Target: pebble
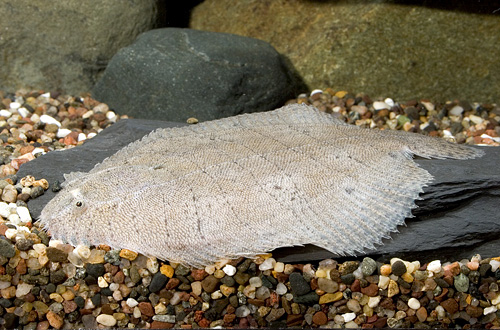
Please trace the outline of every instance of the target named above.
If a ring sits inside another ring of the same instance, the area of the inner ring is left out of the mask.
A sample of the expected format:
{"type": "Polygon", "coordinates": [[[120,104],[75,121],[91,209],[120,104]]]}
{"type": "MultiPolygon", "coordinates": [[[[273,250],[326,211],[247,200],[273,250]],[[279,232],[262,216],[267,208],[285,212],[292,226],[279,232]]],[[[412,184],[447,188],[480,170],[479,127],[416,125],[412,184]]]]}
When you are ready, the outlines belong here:
{"type": "Polygon", "coordinates": [[[103,314],[101,314],[96,317],[96,321],[100,324],[101,324],[107,327],[113,327],[117,324],[117,320],[111,315],[103,314]]]}

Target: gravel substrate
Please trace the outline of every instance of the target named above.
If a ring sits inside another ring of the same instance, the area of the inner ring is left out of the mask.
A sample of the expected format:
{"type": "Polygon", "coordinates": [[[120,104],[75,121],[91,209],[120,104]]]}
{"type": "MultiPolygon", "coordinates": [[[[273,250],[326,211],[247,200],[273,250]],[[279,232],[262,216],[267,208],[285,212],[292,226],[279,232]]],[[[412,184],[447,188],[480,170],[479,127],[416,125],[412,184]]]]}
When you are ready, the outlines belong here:
{"type": "MultiPolygon", "coordinates": [[[[441,264],[438,260],[425,264],[393,258],[389,264],[380,264],[369,258],[338,263],[330,259],[314,264],[284,264],[273,259],[271,254],[263,255],[254,260],[244,259],[222,262],[204,269],[190,269],[181,265],[151,259],[128,250],[112,250],[106,246],[76,248],[53,239],[34,225],[25,203],[31,198],[35,198],[49,188],[44,178],[16,178],[16,172],[20,165],[46,152],[78,145],[121,118],[104,104],[91,99],[40,92],[19,91],[15,94],[0,93],[0,138],[3,142],[0,151],[0,217],[0,328],[49,329],[113,327],[132,328],[267,327],[382,328],[500,328],[500,257],[484,259],[477,255],[467,260],[441,264]]],[[[500,107],[494,104],[481,104],[455,101],[439,104],[424,100],[399,103],[390,99],[373,101],[367,96],[326,89],[301,96],[289,102],[304,102],[336,115],[355,125],[384,129],[401,129],[450,139],[458,143],[500,145],[500,107]]]]}

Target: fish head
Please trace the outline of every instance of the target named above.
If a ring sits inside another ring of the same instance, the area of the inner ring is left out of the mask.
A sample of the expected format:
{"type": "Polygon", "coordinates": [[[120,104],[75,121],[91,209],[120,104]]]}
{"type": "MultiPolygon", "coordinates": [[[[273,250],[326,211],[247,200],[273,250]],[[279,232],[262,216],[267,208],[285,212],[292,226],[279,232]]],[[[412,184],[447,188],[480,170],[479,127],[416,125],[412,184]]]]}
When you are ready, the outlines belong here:
{"type": "Polygon", "coordinates": [[[117,204],[118,206],[117,198],[110,193],[110,189],[116,184],[114,179],[118,175],[109,175],[109,173],[72,173],[69,175],[65,176],[66,180],[63,184],[63,189],[44,207],[39,218],[39,224],[50,233],[52,237],[69,243],[73,245],[83,244],[86,245],[93,245],[105,243],[107,240],[106,236],[109,235],[109,231],[103,230],[103,225],[112,227],[111,221],[115,215],[117,204]]]}

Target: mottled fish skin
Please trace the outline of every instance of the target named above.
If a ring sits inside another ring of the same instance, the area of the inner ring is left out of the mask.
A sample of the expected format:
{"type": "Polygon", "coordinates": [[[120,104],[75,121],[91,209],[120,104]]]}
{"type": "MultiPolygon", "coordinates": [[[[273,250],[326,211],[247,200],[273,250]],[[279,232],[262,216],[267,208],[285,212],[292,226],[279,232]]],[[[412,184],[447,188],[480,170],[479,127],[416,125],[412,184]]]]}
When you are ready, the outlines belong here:
{"type": "Polygon", "coordinates": [[[100,245],[106,244],[114,248],[125,248],[150,256],[198,267],[226,258],[249,257],[284,246],[313,244],[338,254],[352,254],[378,244],[408,218],[423,187],[432,180],[432,176],[413,161],[412,156],[465,159],[481,156],[480,150],[421,135],[397,131],[368,130],[347,124],[310,106],[293,104],[270,112],[247,114],[180,128],[159,129],[122,149],[96,166],[89,173],[73,173],[67,176],[62,191],[45,206],[40,217],[40,223],[53,237],[74,244],[100,245]]]}

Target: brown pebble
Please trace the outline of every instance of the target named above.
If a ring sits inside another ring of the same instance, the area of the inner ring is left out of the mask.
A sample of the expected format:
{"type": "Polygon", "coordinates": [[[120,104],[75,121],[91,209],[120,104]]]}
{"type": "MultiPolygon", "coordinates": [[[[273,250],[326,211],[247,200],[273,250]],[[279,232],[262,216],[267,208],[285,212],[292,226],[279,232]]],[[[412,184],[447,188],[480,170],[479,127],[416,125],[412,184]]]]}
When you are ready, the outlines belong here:
{"type": "Polygon", "coordinates": [[[235,314],[225,314],[223,318],[223,321],[226,323],[231,323],[235,320],[236,316],[235,314]]]}
{"type": "Polygon", "coordinates": [[[201,281],[209,274],[203,269],[193,269],[191,273],[191,275],[195,281],[201,281]]]}
{"type": "Polygon", "coordinates": [[[155,314],[153,307],[150,302],[140,302],[138,305],[139,310],[140,310],[142,315],[145,315],[151,317],[155,314]]]}
{"type": "Polygon", "coordinates": [[[42,321],[37,324],[36,330],[48,330],[50,326],[49,322],[47,321],[42,321]]]}
{"type": "Polygon", "coordinates": [[[422,306],[416,311],[416,315],[419,321],[424,323],[427,318],[428,314],[426,308],[422,306]]]}
{"type": "Polygon", "coordinates": [[[441,301],[441,305],[448,313],[453,314],[458,311],[458,306],[459,308],[457,301],[451,298],[450,298],[446,300],[442,302],[441,301]]]}
{"type": "Polygon", "coordinates": [[[175,324],[173,323],[169,323],[157,321],[153,321],[150,326],[151,329],[168,329],[173,328],[175,324]]]}
{"type": "Polygon", "coordinates": [[[113,280],[115,283],[120,284],[124,283],[125,277],[125,276],[122,270],[120,270],[114,275],[113,280]]]}
{"type": "Polygon", "coordinates": [[[379,289],[377,284],[371,283],[373,284],[368,285],[367,287],[361,288],[361,293],[371,297],[374,297],[378,295],[378,291],[379,289]]]}
{"type": "Polygon", "coordinates": [[[169,290],[176,288],[180,283],[180,280],[176,278],[172,278],[170,279],[169,279],[166,285],[166,289],[169,290]]]}
{"type": "Polygon", "coordinates": [[[22,275],[26,274],[27,270],[26,262],[25,259],[21,259],[16,267],[16,271],[21,275],[22,275]]]}
{"type": "Polygon", "coordinates": [[[351,285],[351,291],[354,292],[359,292],[361,291],[361,287],[359,279],[356,279],[351,285]]]}
{"type": "Polygon", "coordinates": [[[466,313],[470,316],[476,318],[482,317],[480,316],[483,315],[483,308],[482,308],[478,306],[467,305],[466,309],[466,313]]]}
{"type": "Polygon", "coordinates": [[[325,313],[321,311],[317,312],[313,315],[313,323],[317,324],[318,325],[325,325],[328,321],[328,319],[325,313]]]}
{"type": "Polygon", "coordinates": [[[51,327],[55,328],[56,329],[60,329],[63,325],[64,322],[62,317],[52,311],[48,311],[46,315],[46,317],[51,327]]]}
{"type": "Polygon", "coordinates": [[[65,252],[56,248],[52,247],[47,247],[46,250],[46,254],[48,258],[51,262],[63,262],[67,260],[68,254],[65,252]]]}
{"type": "Polygon", "coordinates": [[[286,323],[287,327],[297,326],[301,326],[303,321],[304,321],[304,318],[302,314],[288,314],[287,317],[286,323]]]}
{"type": "Polygon", "coordinates": [[[382,317],[373,322],[373,327],[376,328],[385,328],[387,324],[387,317],[382,317]]]}
{"type": "Polygon", "coordinates": [[[32,152],[35,148],[32,144],[21,147],[19,151],[21,154],[21,155],[32,152]]]}
{"type": "Polygon", "coordinates": [[[62,304],[64,308],[64,312],[66,313],[70,313],[76,310],[77,308],[77,304],[72,300],[64,300],[62,304]]]}
{"type": "Polygon", "coordinates": [[[210,275],[208,276],[202,280],[202,286],[204,290],[208,293],[211,293],[215,291],[216,290],[219,283],[219,279],[212,275],[210,275]]]}

